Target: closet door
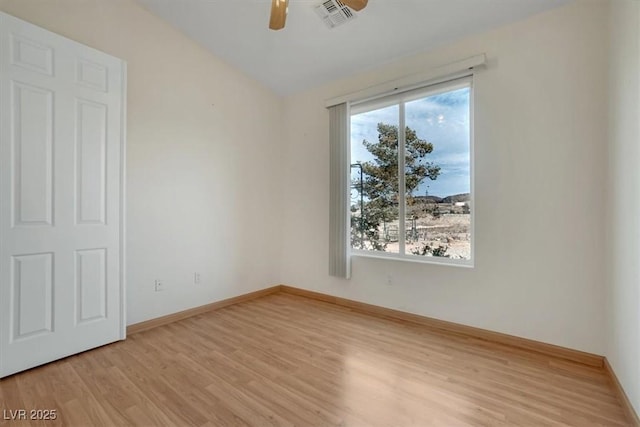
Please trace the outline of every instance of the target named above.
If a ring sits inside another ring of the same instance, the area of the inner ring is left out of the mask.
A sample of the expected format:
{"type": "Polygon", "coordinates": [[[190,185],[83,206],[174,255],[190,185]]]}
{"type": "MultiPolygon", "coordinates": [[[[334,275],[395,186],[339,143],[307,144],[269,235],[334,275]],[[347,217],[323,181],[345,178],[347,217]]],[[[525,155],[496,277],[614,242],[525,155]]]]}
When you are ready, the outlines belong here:
{"type": "Polygon", "coordinates": [[[4,376],[121,339],[125,338],[123,254],[123,213],[124,88],[125,64],[120,60],[0,12],[0,377],[4,376]]]}

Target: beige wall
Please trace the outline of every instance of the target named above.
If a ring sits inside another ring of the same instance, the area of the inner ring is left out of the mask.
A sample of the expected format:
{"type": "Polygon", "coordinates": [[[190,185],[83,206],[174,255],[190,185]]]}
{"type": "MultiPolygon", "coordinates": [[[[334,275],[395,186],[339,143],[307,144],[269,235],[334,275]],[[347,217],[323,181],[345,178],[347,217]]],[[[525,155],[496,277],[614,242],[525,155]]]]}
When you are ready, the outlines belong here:
{"type": "Polygon", "coordinates": [[[279,169],[271,167],[279,159],[276,147],[280,142],[281,100],[266,89],[219,60],[131,0],[0,0],[0,10],[128,61],[127,236],[128,319],[129,324],[265,287],[277,282],[278,251],[264,250],[280,238],[280,215],[276,209],[281,191],[279,169]],[[164,292],[153,292],[155,278],[163,279],[169,288],[164,292]],[[193,284],[193,273],[201,272],[201,285],[193,284]]]}
{"type": "Polygon", "coordinates": [[[610,53],[610,103],[609,172],[607,208],[608,251],[608,321],[606,355],[636,410],[640,415],[640,167],[640,2],[633,0],[616,0],[612,2],[610,53]]]}
{"type": "Polygon", "coordinates": [[[432,52],[407,58],[370,72],[348,78],[290,97],[285,102],[286,139],[288,144],[286,155],[285,238],[283,252],[282,277],[289,284],[374,304],[601,354],[605,348],[604,221],[607,120],[607,2],[586,0],[536,16],[510,26],[469,38],[432,52]],[[328,277],[328,114],[323,105],[326,99],[484,52],[488,53],[488,68],[477,73],[475,84],[475,157],[476,261],[473,269],[354,257],[351,281],[328,277]],[[393,286],[386,283],[390,274],[393,286]]]}

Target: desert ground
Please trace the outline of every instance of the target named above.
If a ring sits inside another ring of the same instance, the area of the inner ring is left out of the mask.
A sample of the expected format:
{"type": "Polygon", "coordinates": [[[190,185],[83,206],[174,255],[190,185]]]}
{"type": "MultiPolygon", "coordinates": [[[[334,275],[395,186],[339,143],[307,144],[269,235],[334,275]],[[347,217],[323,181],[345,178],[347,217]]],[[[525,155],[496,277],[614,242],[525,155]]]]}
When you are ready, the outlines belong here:
{"type": "MultiPolygon", "coordinates": [[[[410,254],[421,249],[426,243],[435,249],[441,246],[447,247],[446,255],[453,259],[470,259],[471,251],[471,233],[470,214],[442,214],[436,218],[429,215],[406,223],[407,234],[406,253],[410,254]]],[[[398,253],[399,245],[397,238],[398,222],[386,224],[385,230],[381,230],[381,234],[388,237],[386,252],[398,253]]]]}

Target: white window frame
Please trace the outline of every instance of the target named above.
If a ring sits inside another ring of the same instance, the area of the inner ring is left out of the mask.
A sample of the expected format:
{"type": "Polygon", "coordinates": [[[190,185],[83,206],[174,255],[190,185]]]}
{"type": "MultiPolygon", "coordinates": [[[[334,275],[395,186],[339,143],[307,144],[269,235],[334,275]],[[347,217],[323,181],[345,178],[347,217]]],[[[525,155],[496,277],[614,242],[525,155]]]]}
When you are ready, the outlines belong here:
{"type": "MultiPolygon", "coordinates": [[[[486,54],[482,53],[477,55],[446,64],[427,69],[423,71],[360,89],[354,92],[337,96],[326,100],[325,105],[329,111],[330,133],[329,137],[330,153],[330,177],[329,190],[330,194],[329,213],[330,220],[329,239],[329,274],[335,278],[347,279],[351,278],[351,262],[352,254],[349,236],[350,230],[349,212],[343,206],[348,202],[350,190],[349,170],[347,168],[350,164],[349,158],[350,148],[349,140],[350,130],[350,122],[349,105],[411,90],[451,80],[459,77],[472,76],[475,70],[481,70],[487,63],[486,54]]],[[[475,193],[474,178],[473,119],[471,125],[471,187],[472,197],[475,193]]],[[[475,244],[471,251],[471,259],[469,263],[461,266],[472,267],[475,259],[475,244]]],[[[426,261],[394,257],[395,260],[418,262],[426,261]]],[[[475,215],[472,219],[472,232],[475,237],[475,215]]],[[[365,255],[371,258],[386,258],[385,256],[365,255]]],[[[450,260],[445,265],[455,265],[450,260]]],[[[443,263],[431,260],[431,264],[443,263]]],[[[470,104],[473,104],[473,92],[470,104]]]]}
{"type": "MultiPolygon", "coordinates": [[[[393,253],[352,248],[349,241],[347,250],[348,256],[353,256],[410,262],[473,268],[475,260],[475,182],[474,127],[474,79],[471,70],[430,84],[419,85],[409,90],[401,91],[396,90],[391,94],[383,94],[355,102],[347,102],[348,126],[348,136],[351,134],[350,124],[352,115],[377,109],[385,105],[399,105],[398,142],[398,156],[399,186],[398,191],[402,201],[398,207],[399,230],[406,230],[406,217],[405,212],[406,206],[405,183],[405,174],[399,172],[405,170],[404,161],[405,103],[411,101],[469,86],[469,113],[470,201],[471,205],[470,218],[470,259],[453,259],[444,257],[424,256],[405,253],[406,233],[400,233],[399,248],[399,253],[393,253]]],[[[349,205],[347,208],[350,219],[351,214],[349,205]]],[[[348,195],[351,191],[350,187],[346,189],[348,195]]],[[[349,141],[349,156],[351,151],[351,146],[349,141]]],[[[351,159],[346,163],[350,167],[351,159]]]]}

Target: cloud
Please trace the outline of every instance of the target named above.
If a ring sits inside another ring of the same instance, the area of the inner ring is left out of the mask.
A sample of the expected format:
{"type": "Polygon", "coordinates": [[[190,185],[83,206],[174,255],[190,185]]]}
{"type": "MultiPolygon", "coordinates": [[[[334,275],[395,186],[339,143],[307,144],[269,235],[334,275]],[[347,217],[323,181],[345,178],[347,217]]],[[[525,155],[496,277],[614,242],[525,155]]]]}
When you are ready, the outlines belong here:
{"type": "MultiPolygon", "coordinates": [[[[470,140],[469,88],[443,93],[405,103],[405,115],[406,125],[415,130],[419,138],[427,140],[433,144],[435,150],[428,156],[427,161],[433,162],[441,167],[441,173],[436,181],[425,180],[416,193],[423,194],[428,188],[429,194],[442,196],[470,192],[470,140]]],[[[372,161],[373,157],[362,144],[363,139],[372,142],[378,140],[377,123],[399,125],[399,109],[398,104],[383,108],[351,116],[351,161],[372,161]]]]}

